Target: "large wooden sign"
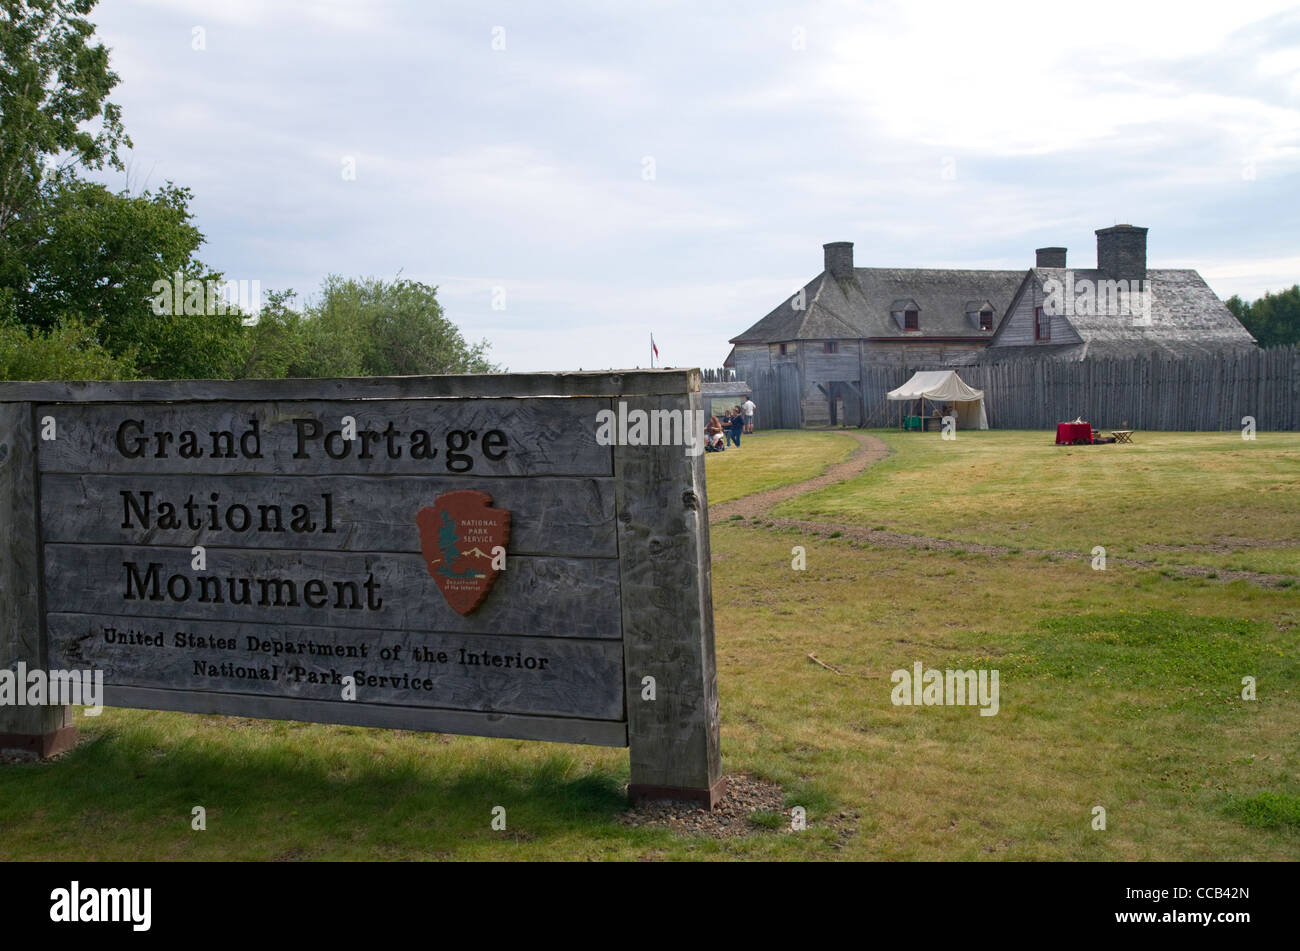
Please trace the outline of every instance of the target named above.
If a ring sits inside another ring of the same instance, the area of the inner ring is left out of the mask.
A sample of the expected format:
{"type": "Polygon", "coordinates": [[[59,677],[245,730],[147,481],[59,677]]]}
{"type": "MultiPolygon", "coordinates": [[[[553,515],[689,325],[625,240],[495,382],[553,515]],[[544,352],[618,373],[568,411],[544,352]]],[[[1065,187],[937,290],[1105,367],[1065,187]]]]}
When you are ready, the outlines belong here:
{"type": "MultiPolygon", "coordinates": [[[[712,803],[722,794],[703,461],[690,426],[701,410],[697,371],[297,381],[0,384],[0,666],[103,671],[108,705],[622,746],[631,748],[632,796],[686,795],[712,803]],[[677,441],[629,437],[626,420],[634,416],[683,422],[677,441]]],[[[51,751],[70,737],[67,708],[0,707],[0,745],[51,751]]]]}

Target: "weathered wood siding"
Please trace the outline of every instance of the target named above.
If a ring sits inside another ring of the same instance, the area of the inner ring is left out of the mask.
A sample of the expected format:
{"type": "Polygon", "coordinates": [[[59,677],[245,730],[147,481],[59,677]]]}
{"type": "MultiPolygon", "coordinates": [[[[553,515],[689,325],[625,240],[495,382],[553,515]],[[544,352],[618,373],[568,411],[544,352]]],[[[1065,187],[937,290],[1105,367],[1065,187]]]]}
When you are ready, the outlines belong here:
{"type": "Polygon", "coordinates": [[[959,374],[969,385],[986,390],[990,426],[997,428],[1051,429],[1060,421],[1083,417],[1100,430],[1121,428],[1164,431],[1241,430],[1244,417],[1252,417],[1259,431],[1300,431],[1300,348],[1291,347],[1189,357],[1140,354],[1125,358],[1090,358],[1077,362],[1026,359],[959,368],[959,374]]]}
{"type": "Polygon", "coordinates": [[[975,339],[968,341],[934,341],[900,339],[896,341],[868,341],[864,349],[864,362],[872,366],[909,368],[913,371],[923,367],[954,367],[986,348],[987,340],[975,339]]]}
{"type": "MultiPolygon", "coordinates": [[[[47,610],[52,613],[125,613],[158,619],[206,618],[264,623],[297,623],[465,633],[509,632],[524,639],[554,628],[564,636],[617,639],[621,635],[615,558],[510,557],[484,605],[472,614],[462,617],[444,601],[419,554],[208,548],[206,571],[192,571],[190,548],[48,543],[45,547],[47,610]],[[314,580],[324,583],[323,589],[307,587],[314,580]]],[[[416,533],[413,513],[408,534],[416,533]]]]}
{"type": "MultiPolygon", "coordinates": [[[[15,670],[18,664],[44,669],[48,666],[48,646],[42,632],[42,593],[40,581],[40,532],[34,500],[38,497],[35,470],[35,422],[30,403],[0,403],[0,669],[15,670]]],[[[72,726],[71,708],[63,706],[25,706],[0,706],[0,736],[41,737],[72,726]]]]}
{"type": "MultiPolygon", "coordinates": [[[[195,474],[78,475],[46,473],[41,479],[44,539],[47,543],[89,542],[175,546],[302,548],[309,538],[312,550],[420,553],[419,537],[412,531],[413,515],[432,497],[466,487],[458,476],[228,476],[221,480],[218,500],[211,500],[210,482],[195,474]],[[308,533],[292,530],[292,505],[304,503],[318,528],[308,533]],[[224,516],[230,505],[250,510],[248,528],[236,532],[224,516]],[[175,511],[180,528],[160,528],[167,505],[175,511]],[[192,502],[199,529],[193,529],[184,507],[192,502]],[[333,523],[333,531],[323,532],[326,510],[333,523]],[[213,504],[218,509],[215,529],[209,514],[213,504]],[[261,531],[262,526],[281,526],[281,531],[261,531]]],[[[512,512],[511,554],[516,555],[551,555],[612,558],[617,555],[612,477],[604,478],[474,478],[473,488],[492,494],[494,505],[512,512]]]]}
{"type": "Polygon", "coordinates": [[[41,447],[39,458],[41,472],[276,474],[471,476],[611,475],[610,450],[597,444],[595,420],[598,410],[611,408],[609,399],[540,399],[356,401],[190,402],[182,404],[132,403],[128,412],[113,404],[39,405],[36,415],[56,418],[59,437],[41,447]],[[212,432],[230,432],[234,438],[233,456],[212,453],[212,432]],[[187,458],[181,454],[180,433],[193,432],[201,457],[187,458]],[[258,438],[247,443],[261,446],[260,458],[245,456],[241,442],[253,433],[255,421],[258,438]],[[489,450],[500,459],[487,457],[484,440],[489,433],[503,433],[506,442],[489,450]],[[344,417],[352,418],[360,438],[349,442],[341,437],[344,417]],[[475,433],[459,451],[451,444],[452,433],[475,433]],[[119,438],[139,455],[127,458],[114,444],[119,438]],[[384,436],[391,426],[395,437],[384,436]]]}
{"type": "Polygon", "coordinates": [[[174,623],[131,616],[60,613],[49,617],[53,666],[67,669],[96,668],[105,671],[107,705],[115,704],[115,687],[122,686],[202,692],[233,688],[240,693],[331,702],[340,700],[342,675],[354,675],[359,703],[424,706],[471,711],[623,720],[623,649],[621,643],[535,637],[522,647],[518,638],[490,636],[465,637],[425,631],[258,624],[190,620],[174,623]],[[109,633],[143,635],[149,642],[129,647],[109,643],[109,633]],[[242,673],[221,677],[222,666],[242,673]],[[381,652],[396,653],[394,659],[382,659],[381,652]]]}
{"type": "MultiPolygon", "coordinates": [[[[618,497],[620,558],[628,720],[633,793],[673,789],[709,789],[711,802],[721,791],[718,695],[714,639],[704,455],[687,456],[679,448],[617,446],[614,455],[618,497]]],[[[675,403],[660,397],[645,397],[628,401],[635,409],[670,409],[675,403]]],[[[691,410],[701,410],[699,393],[691,394],[691,410]]]]}
{"type": "Polygon", "coordinates": [[[1037,343],[1058,345],[1064,343],[1081,343],[1082,339],[1074,329],[1064,315],[1049,315],[1050,325],[1050,340],[1036,341],[1035,318],[1036,307],[1043,305],[1044,295],[1040,285],[1032,284],[1024,288],[1023,292],[1014,303],[1011,311],[1003,320],[997,335],[997,347],[1033,345],[1037,343]]]}
{"type": "MultiPolygon", "coordinates": [[[[8,554],[0,564],[0,661],[104,670],[108,704],[632,746],[632,785],[716,794],[720,768],[703,459],[686,445],[638,445],[598,439],[598,413],[644,408],[686,415],[692,430],[702,403],[697,370],[624,373],[400,378],[392,380],[0,384],[0,514],[8,554]],[[454,611],[429,573],[416,514],[446,492],[474,488],[511,513],[505,565],[485,601],[466,616],[454,611]],[[659,682],[659,699],[627,709],[647,675],[659,682]],[[33,420],[53,419],[55,438],[38,439],[33,420]],[[355,677],[355,699],[344,696],[343,676],[355,677]]],[[[3,710],[0,734],[25,726],[3,710]]],[[[26,726],[48,733],[49,718],[26,726]]]]}

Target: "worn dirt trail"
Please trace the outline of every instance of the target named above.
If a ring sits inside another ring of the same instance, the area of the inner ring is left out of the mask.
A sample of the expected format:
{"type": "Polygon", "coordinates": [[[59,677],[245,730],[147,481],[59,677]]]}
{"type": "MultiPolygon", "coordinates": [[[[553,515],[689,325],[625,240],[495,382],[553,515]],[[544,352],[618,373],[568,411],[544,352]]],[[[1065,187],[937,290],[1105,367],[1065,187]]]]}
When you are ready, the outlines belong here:
{"type": "Polygon", "coordinates": [[[857,476],[869,466],[888,455],[889,451],[885,443],[877,437],[854,431],[837,431],[856,440],[860,446],[848,460],[830,466],[825,473],[812,479],[765,491],[709,507],[709,524],[729,519],[738,514],[747,519],[762,515],[781,502],[857,476]]]}
{"type": "MultiPolygon", "coordinates": [[[[764,517],[779,503],[855,477],[889,454],[888,446],[878,437],[851,430],[833,430],[856,440],[860,446],[848,460],[831,466],[821,475],[805,481],[757,493],[709,507],[709,524],[726,522],[747,527],[770,527],[825,538],[835,537],[880,548],[958,551],[986,555],[1021,554],[1031,557],[1049,556],[1058,560],[1091,560],[1091,552],[1010,548],[885,530],[876,530],[865,526],[782,517],[764,517]]],[[[1224,582],[1239,580],[1266,587],[1282,587],[1294,583],[1290,576],[1244,571],[1236,571],[1199,565],[1163,566],[1153,562],[1111,556],[1110,563],[1140,568],[1168,570],[1189,577],[1205,577],[1212,574],[1224,582]]]]}

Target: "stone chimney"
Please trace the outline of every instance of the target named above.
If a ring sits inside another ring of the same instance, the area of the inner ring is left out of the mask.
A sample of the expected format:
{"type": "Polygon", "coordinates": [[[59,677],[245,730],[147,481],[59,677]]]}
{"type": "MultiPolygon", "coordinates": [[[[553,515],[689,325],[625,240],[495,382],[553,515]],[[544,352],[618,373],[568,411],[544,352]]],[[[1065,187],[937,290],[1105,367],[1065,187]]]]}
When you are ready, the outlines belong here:
{"type": "Polygon", "coordinates": [[[1063,247],[1047,247],[1036,249],[1036,267],[1043,268],[1066,268],[1067,249],[1063,247]]]}
{"type": "Polygon", "coordinates": [[[1112,280],[1146,280],[1146,245],[1148,228],[1121,224],[1109,228],[1096,230],[1097,242],[1097,268],[1112,280]]]}
{"type": "Polygon", "coordinates": [[[824,270],[838,280],[852,279],[854,275],[853,250],[853,243],[844,241],[824,244],[824,270]]]}

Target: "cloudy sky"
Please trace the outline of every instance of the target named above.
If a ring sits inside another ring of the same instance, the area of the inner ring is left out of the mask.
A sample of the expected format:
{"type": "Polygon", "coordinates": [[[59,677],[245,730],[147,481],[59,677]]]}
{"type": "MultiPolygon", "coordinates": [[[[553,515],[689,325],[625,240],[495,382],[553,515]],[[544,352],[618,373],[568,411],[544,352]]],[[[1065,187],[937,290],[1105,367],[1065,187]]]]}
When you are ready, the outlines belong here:
{"type": "Polygon", "coordinates": [[[1197,268],[1221,297],[1253,297],[1300,282],[1300,11],[1279,0],[1027,2],[627,2],[366,2],[355,0],[103,0],[92,15],[122,80],[114,95],[134,143],[127,182],[136,191],[171,180],[193,188],[205,262],[234,278],[310,296],[326,275],[407,277],[437,285],[447,313],[471,339],[488,338],[495,360],[516,371],[646,366],[651,332],[666,365],[719,366],[735,336],[821,270],[823,242],[853,240],[858,266],[1028,268],[1039,245],[1064,245],[1080,267],[1095,261],[1094,229],[1124,222],[1148,227],[1151,266],[1197,268]]]}

